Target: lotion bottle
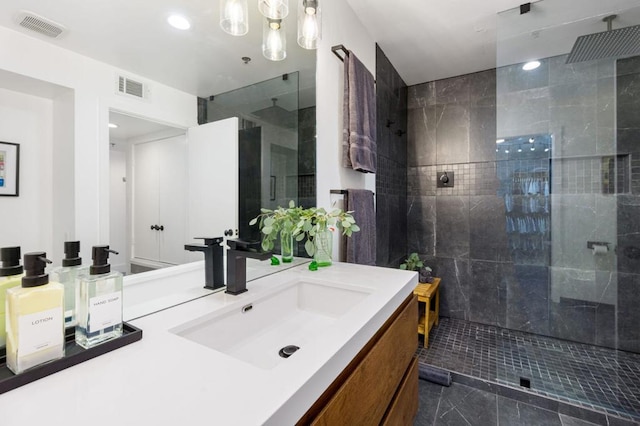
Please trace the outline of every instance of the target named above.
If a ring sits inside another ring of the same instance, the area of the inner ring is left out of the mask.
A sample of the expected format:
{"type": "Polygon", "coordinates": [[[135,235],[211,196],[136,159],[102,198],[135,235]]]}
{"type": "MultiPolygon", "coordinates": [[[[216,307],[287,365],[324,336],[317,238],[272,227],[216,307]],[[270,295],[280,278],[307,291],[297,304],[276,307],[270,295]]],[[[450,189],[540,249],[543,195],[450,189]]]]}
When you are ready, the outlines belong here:
{"type": "Polygon", "coordinates": [[[13,373],[18,374],[48,362],[64,357],[65,351],[64,326],[64,288],[61,284],[49,281],[49,277],[45,272],[46,264],[52,262],[46,259],[46,252],[33,252],[24,255],[24,264],[25,274],[21,282],[21,286],[12,288],[7,291],[7,318],[7,366],[13,373]]]}
{"type": "Polygon", "coordinates": [[[11,288],[21,285],[21,279],[23,275],[23,268],[20,264],[21,251],[19,247],[4,247],[0,249],[0,350],[6,346],[6,321],[5,317],[6,303],[6,291],[11,288]]]}
{"type": "Polygon", "coordinates": [[[75,343],[85,348],[89,348],[111,339],[119,337],[123,334],[122,315],[122,289],[123,279],[122,274],[116,271],[112,272],[108,261],[109,253],[119,254],[109,249],[108,245],[102,245],[92,247],[92,255],[93,263],[89,270],[89,274],[80,277],[77,282],[77,296],[76,301],[77,323],[75,330],[75,343]]]}
{"type": "Polygon", "coordinates": [[[64,245],[65,258],[62,261],[62,266],[53,270],[51,276],[52,280],[59,282],[65,287],[65,327],[67,328],[76,326],[76,314],[75,310],[76,300],[76,287],[77,279],[81,276],[88,273],[88,267],[82,265],[82,259],[79,255],[80,249],[80,241],[66,241],[64,245]]]}

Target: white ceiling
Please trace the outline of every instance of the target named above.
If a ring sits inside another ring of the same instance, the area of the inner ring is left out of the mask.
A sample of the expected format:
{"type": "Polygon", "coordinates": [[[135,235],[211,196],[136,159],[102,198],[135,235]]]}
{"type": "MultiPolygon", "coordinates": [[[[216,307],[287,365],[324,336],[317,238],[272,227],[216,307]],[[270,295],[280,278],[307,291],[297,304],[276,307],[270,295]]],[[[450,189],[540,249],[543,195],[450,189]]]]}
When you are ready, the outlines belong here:
{"type": "Polygon", "coordinates": [[[347,0],[364,25],[408,85],[489,69],[501,65],[523,62],[532,59],[569,53],[577,36],[606,30],[606,25],[601,22],[602,17],[613,12],[620,14],[614,23],[614,28],[640,24],[640,0],[548,0],[532,1],[530,13],[520,15],[519,6],[527,0],[347,0]],[[623,12],[633,8],[632,13],[623,12]]]}
{"type": "MultiPolygon", "coordinates": [[[[55,0],[1,0],[0,5],[0,25],[20,31],[199,96],[206,97],[298,70],[313,69],[316,53],[299,48],[295,40],[295,19],[290,19],[288,25],[288,59],[274,64],[261,56],[261,21],[253,0],[248,0],[253,13],[249,34],[242,37],[233,37],[223,33],[218,24],[218,0],[194,0],[178,2],[174,0],[55,0]],[[68,33],[59,39],[50,39],[17,27],[14,16],[25,8],[68,27],[68,33]],[[168,27],[166,19],[172,12],[180,12],[190,17],[193,29],[184,32],[168,27]],[[247,66],[241,61],[241,56],[250,56],[252,60],[247,66]]],[[[359,17],[374,41],[378,43],[408,85],[491,68],[501,64],[523,61],[532,56],[549,56],[569,51],[577,35],[605,30],[601,17],[611,12],[639,6],[640,0],[541,0],[533,3],[531,12],[520,16],[518,7],[524,0],[322,0],[329,1],[347,1],[359,17]],[[571,31],[563,31],[567,23],[576,24],[571,31]],[[501,39],[499,51],[496,56],[496,39],[501,39]]],[[[614,26],[626,26],[640,23],[636,17],[621,13],[614,26]]],[[[300,88],[313,87],[313,73],[301,74],[300,88]]],[[[297,0],[290,0],[291,15],[295,17],[297,0]]]]}
{"type": "Polygon", "coordinates": [[[295,18],[297,13],[296,2],[291,3],[287,34],[287,59],[279,62],[268,61],[262,55],[262,19],[256,7],[250,7],[250,31],[246,36],[236,37],[224,33],[219,26],[219,2],[215,0],[191,0],[187,1],[165,0],[92,0],[88,1],[70,0],[1,0],[0,5],[0,25],[4,26],[110,64],[128,71],[202,97],[218,94],[288,73],[301,71],[301,89],[315,85],[315,52],[299,48],[296,42],[295,18]],[[15,17],[22,10],[28,10],[66,27],[68,31],[56,40],[25,29],[16,24],[15,17]],[[189,17],[192,27],[187,31],[180,31],[169,26],[166,21],[171,13],[180,13],[189,17]],[[247,65],[241,60],[243,56],[253,58],[247,65]]]}

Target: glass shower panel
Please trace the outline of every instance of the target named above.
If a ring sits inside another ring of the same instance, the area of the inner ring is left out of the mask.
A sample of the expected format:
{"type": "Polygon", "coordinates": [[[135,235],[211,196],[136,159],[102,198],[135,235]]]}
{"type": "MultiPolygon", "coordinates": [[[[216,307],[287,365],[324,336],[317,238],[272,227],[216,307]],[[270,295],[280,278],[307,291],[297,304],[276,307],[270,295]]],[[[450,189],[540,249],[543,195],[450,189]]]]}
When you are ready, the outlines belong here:
{"type": "Polygon", "coordinates": [[[299,73],[295,72],[211,97],[207,103],[207,121],[211,122],[233,116],[240,117],[239,158],[240,167],[239,178],[239,237],[249,240],[259,240],[261,236],[256,226],[248,226],[249,221],[260,213],[260,208],[274,208],[287,205],[290,200],[298,201],[298,191],[299,99],[299,73]]]}
{"type": "Polygon", "coordinates": [[[640,10],[635,2],[619,2],[615,10],[604,2],[590,5],[572,0],[531,3],[531,12],[522,14],[518,8],[498,15],[496,84],[497,90],[497,169],[505,204],[506,224],[514,272],[506,285],[506,301],[524,293],[528,295],[525,309],[508,309],[507,324],[508,329],[526,332],[510,349],[511,356],[497,358],[497,381],[510,386],[524,386],[541,393],[584,405],[603,408],[613,413],[629,414],[640,407],[631,408],[628,398],[632,384],[626,383],[618,367],[622,356],[618,349],[640,354],[640,310],[631,308],[640,302],[640,137],[640,57],[621,58],[605,57],[584,62],[566,63],[576,37],[605,30],[604,17],[617,13],[621,27],[640,22],[640,10]],[[540,142],[540,148],[526,150],[527,138],[540,142]],[[524,65],[533,60],[539,62],[537,67],[524,65]],[[538,339],[537,335],[554,339],[538,339]]]}

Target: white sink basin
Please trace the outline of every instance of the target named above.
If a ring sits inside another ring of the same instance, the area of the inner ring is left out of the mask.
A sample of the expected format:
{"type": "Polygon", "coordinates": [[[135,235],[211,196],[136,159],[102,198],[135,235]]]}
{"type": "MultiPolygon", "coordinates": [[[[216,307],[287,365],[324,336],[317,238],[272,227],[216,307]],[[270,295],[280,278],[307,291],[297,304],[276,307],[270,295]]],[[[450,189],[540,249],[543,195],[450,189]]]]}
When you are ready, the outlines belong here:
{"type": "Polygon", "coordinates": [[[239,302],[171,329],[172,333],[263,369],[270,369],[287,360],[278,354],[284,346],[296,345],[304,352],[305,345],[337,321],[371,293],[371,289],[319,280],[306,279],[293,281],[278,287],[272,292],[252,298],[244,298],[239,302]]]}

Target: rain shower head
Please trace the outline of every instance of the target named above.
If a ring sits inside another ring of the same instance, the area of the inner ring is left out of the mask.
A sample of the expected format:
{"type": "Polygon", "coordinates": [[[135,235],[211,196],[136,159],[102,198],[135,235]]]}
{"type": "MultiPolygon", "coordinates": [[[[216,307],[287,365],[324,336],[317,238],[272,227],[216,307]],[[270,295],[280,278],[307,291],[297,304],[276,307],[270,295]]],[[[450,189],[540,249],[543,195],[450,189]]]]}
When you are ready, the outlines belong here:
{"type": "Polygon", "coordinates": [[[616,14],[603,18],[603,21],[607,23],[608,27],[607,31],[582,36],[578,37],[566,61],[567,64],[608,58],[632,56],[640,54],[640,25],[631,26],[614,30],[612,30],[612,21],[616,18],[616,14]]]}

